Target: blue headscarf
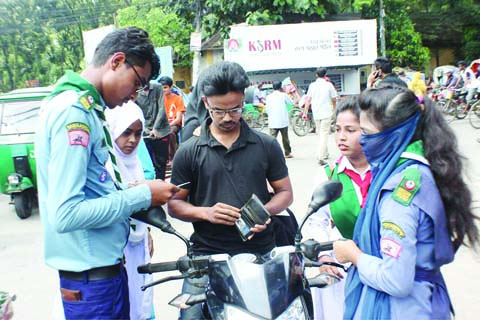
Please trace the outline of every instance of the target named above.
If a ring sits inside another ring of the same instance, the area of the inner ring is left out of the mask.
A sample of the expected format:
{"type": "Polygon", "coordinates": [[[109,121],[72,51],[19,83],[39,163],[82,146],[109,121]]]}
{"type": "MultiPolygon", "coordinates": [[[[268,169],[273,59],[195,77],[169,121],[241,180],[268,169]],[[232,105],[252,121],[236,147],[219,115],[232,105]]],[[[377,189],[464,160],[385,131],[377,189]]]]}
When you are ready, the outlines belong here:
{"type": "MultiPolygon", "coordinates": [[[[372,256],[381,257],[380,248],[380,227],[378,207],[378,203],[380,192],[384,184],[393,173],[404,168],[407,163],[397,169],[397,163],[402,153],[410,143],[415,131],[420,115],[420,111],[403,123],[378,133],[366,135],[362,134],[360,143],[367,160],[370,164],[372,172],[372,180],[365,206],[360,212],[355,225],[353,239],[364,253],[372,256]]],[[[361,319],[386,319],[391,318],[389,294],[367,287],[362,306],[361,319]]],[[[353,319],[365,285],[360,280],[357,267],[352,267],[349,271],[345,291],[345,302],[346,306],[344,319],[353,319]]]]}

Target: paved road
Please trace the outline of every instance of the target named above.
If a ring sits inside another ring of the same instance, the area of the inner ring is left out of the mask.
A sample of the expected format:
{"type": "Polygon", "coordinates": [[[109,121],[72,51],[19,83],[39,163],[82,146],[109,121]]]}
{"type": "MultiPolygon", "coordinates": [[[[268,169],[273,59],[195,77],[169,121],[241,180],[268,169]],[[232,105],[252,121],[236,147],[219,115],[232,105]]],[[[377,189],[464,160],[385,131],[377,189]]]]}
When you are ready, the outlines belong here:
{"type": "MultiPolygon", "coordinates": [[[[45,266],[42,251],[42,232],[38,211],[26,220],[18,220],[12,206],[8,204],[8,197],[0,195],[0,290],[12,292],[18,296],[14,303],[15,313],[14,319],[52,319],[52,305],[55,300],[58,280],[55,271],[45,266]]],[[[467,248],[461,248],[454,262],[443,269],[446,280],[457,314],[456,319],[476,319],[480,313],[480,257],[467,248]]],[[[291,208],[299,218],[304,214],[312,189],[312,178],[319,168],[315,160],[315,152],[318,140],[314,134],[303,137],[297,137],[291,132],[291,139],[295,158],[287,160],[294,189],[294,203],[291,208]]],[[[474,195],[476,211],[480,215],[479,203],[480,175],[480,146],[475,139],[480,136],[480,130],[476,131],[465,120],[452,122],[451,125],[459,138],[459,148],[469,160],[468,167],[468,179],[474,195]]],[[[180,292],[180,281],[158,285],[155,290],[155,308],[158,319],[176,319],[176,309],[167,305],[168,301],[180,292]]],[[[164,234],[154,229],[153,234],[156,246],[154,261],[173,260],[185,253],[184,244],[173,236],[164,234]]],[[[189,224],[173,220],[173,225],[181,232],[187,235],[192,231],[189,224]]],[[[331,150],[336,150],[331,140],[331,150]]],[[[160,276],[155,275],[156,280],[160,276]]]]}

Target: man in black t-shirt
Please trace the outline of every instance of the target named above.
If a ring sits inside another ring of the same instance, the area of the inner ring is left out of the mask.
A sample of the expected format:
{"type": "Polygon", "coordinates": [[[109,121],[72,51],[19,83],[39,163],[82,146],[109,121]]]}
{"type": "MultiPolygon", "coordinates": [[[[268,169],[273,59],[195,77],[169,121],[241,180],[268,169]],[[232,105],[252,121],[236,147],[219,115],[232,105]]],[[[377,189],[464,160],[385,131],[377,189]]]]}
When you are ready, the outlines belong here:
{"type": "MultiPolygon", "coordinates": [[[[256,225],[252,230],[255,236],[244,242],[235,226],[235,222],[240,216],[240,209],[254,192],[272,216],[288,208],[293,199],[293,194],[287,168],[281,147],[273,137],[250,129],[241,116],[243,107],[244,91],[249,84],[248,78],[242,67],[236,63],[223,61],[203,71],[201,87],[202,99],[210,116],[203,122],[199,136],[194,136],[182,144],[174,157],[171,183],[178,185],[189,181],[168,204],[169,213],[172,217],[193,223],[194,233],[191,238],[195,255],[226,253],[232,255],[249,252],[264,255],[275,247],[275,236],[271,225],[256,225]],[[270,196],[267,186],[267,180],[274,190],[274,197],[270,196]]],[[[196,294],[204,291],[201,285],[207,283],[207,276],[200,279],[186,279],[182,291],[196,294]]],[[[200,305],[196,305],[186,310],[182,310],[182,319],[203,319],[200,305]]]]}

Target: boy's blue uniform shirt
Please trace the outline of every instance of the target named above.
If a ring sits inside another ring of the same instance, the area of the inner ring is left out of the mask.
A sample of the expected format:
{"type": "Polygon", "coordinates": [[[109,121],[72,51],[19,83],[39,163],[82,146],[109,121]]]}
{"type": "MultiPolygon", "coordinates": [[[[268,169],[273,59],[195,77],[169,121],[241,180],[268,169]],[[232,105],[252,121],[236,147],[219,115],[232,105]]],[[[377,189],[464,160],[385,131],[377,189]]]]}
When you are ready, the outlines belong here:
{"type": "MultiPolygon", "coordinates": [[[[97,267],[113,265],[120,262],[127,239],[129,227],[128,218],[133,212],[149,207],[151,200],[151,194],[147,184],[120,191],[116,189],[113,181],[104,166],[108,158],[108,147],[104,145],[102,122],[85,102],[85,92],[68,90],[59,94],[46,103],[42,109],[35,147],[36,152],[39,196],[39,207],[44,230],[45,261],[48,265],[58,270],[81,271],[97,267]]],[[[88,94],[87,101],[95,103],[88,94]]]]}

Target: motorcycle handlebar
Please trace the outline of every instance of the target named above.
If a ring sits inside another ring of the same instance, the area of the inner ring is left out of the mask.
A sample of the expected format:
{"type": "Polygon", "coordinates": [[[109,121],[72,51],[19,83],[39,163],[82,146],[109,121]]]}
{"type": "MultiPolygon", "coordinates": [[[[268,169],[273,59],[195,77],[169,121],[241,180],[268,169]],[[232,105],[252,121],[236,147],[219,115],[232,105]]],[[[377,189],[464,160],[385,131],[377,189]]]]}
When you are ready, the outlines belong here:
{"type": "Polygon", "coordinates": [[[320,243],[317,241],[313,239],[308,239],[300,244],[300,248],[305,257],[313,261],[316,261],[318,256],[319,256],[320,252],[324,251],[328,251],[333,249],[333,241],[322,242],[320,243]]]}
{"type": "Polygon", "coordinates": [[[156,272],[162,272],[173,271],[178,270],[178,262],[176,261],[170,261],[166,262],[156,263],[151,264],[151,263],[145,265],[141,265],[137,267],[138,274],[139,273],[143,274],[147,273],[150,274],[156,272]]]}
{"type": "Polygon", "coordinates": [[[148,274],[159,272],[175,271],[178,270],[183,274],[192,270],[200,270],[208,267],[209,256],[198,256],[191,258],[187,256],[183,256],[176,261],[172,261],[156,263],[151,263],[143,265],[137,267],[137,271],[140,273],[150,273],[148,274]]]}
{"type": "Polygon", "coordinates": [[[323,242],[319,243],[319,248],[318,248],[320,252],[322,251],[326,251],[333,250],[333,245],[334,241],[326,241],[328,242],[323,242]]]}

